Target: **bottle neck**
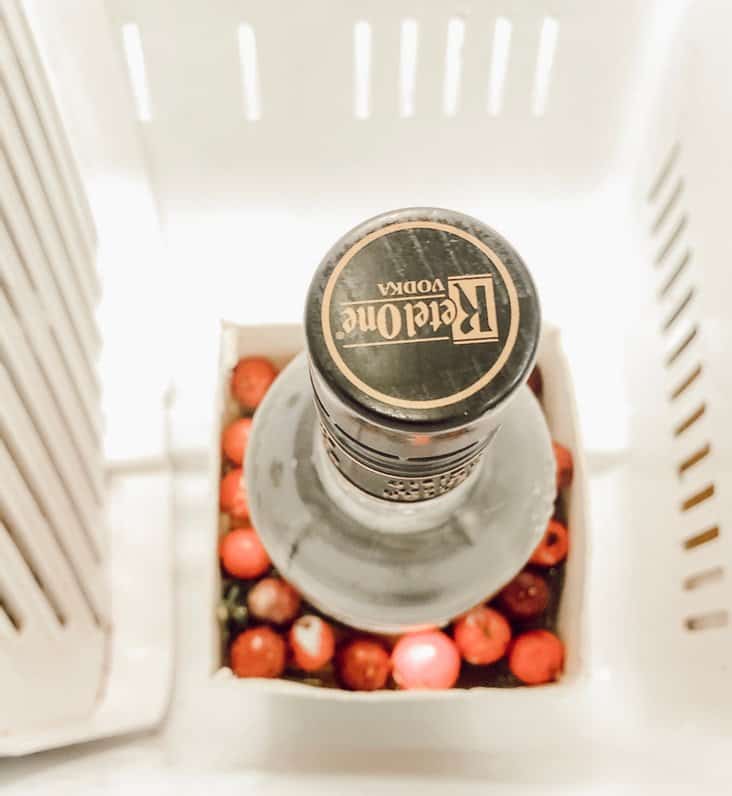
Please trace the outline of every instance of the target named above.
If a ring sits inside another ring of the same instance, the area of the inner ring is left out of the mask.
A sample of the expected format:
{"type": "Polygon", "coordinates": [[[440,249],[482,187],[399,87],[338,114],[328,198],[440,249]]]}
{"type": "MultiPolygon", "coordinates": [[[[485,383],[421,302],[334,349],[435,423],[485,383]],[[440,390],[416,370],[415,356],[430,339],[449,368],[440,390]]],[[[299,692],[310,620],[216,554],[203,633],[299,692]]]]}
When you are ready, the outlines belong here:
{"type": "Polygon", "coordinates": [[[388,503],[406,503],[427,502],[440,498],[463,484],[478,465],[485,450],[493,436],[495,428],[489,437],[451,455],[429,458],[396,459],[365,448],[332,428],[325,418],[321,418],[321,443],[334,467],[351,483],[370,496],[388,503]]]}
{"type": "Polygon", "coordinates": [[[314,401],[320,423],[322,439],[319,444],[324,447],[332,463],[349,482],[368,495],[391,504],[424,502],[436,499],[458,487],[470,477],[498,429],[505,404],[458,428],[412,427],[389,427],[367,417],[342,401],[312,368],[311,379],[314,401]]]}
{"type": "Polygon", "coordinates": [[[328,446],[326,432],[315,424],[313,446],[315,468],[326,493],[336,506],[358,522],[385,533],[396,534],[418,533],[446,522],[467,499],[490,457],[490,452],[477,456],[464,478],[442,494],[420,500],[405,500],[377,497],[359,487],[344,474],[341,462],[337,463],[332,459],[332,450],[328,446]]]}

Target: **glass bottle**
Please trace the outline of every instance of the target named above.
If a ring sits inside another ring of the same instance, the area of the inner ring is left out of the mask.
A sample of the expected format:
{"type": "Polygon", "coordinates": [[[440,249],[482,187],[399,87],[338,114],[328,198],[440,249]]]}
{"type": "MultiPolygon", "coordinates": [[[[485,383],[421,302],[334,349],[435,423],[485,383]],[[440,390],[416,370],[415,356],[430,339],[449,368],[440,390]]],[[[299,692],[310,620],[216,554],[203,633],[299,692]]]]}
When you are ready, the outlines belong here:
{"type": "Polygon", "coordinates": [[[536,289],[527,268],[509,243],[480,221],[452,211],[432,208],[407,208],[383,214],[356,227],[333,246],[316,271],[305,304],[306,349],[282,372],[257,412],[247,452],[245,472],[252,520],[277,569],[315,605],[338,620],[370,631],[391,633],[444,623],[495,593],[523,567],[545,530],[556,493],[554,460],[549,433],[538,403],[525,383],[534,365],[540,333],[540,310],[536,289]]]}

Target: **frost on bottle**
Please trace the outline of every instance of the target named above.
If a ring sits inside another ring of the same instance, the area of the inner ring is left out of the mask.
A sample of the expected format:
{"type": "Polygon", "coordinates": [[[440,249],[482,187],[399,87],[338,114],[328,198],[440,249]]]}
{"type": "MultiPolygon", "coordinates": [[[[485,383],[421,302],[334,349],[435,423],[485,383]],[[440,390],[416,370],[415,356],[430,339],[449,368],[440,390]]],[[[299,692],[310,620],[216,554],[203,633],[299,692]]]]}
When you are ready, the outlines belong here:
{"type": "Polygon", "coordinates": [[[540,308],[533,280],[518,254],[499,234],[475,219],[445,209],[411,208],[383,214],[355,228],[334,245],[317,269],[307,296],[305,314],[306,349],[278,378],[256,415],[247,458],[247,484],[253,521],[277,568],[316,606],[351,626],[386,633],[442,624],[497,592],[525,564],[547,526],[556,492],[554,456],[548,431],[537,401],[525,383],[533,367],[540,335],[540,308]]]}

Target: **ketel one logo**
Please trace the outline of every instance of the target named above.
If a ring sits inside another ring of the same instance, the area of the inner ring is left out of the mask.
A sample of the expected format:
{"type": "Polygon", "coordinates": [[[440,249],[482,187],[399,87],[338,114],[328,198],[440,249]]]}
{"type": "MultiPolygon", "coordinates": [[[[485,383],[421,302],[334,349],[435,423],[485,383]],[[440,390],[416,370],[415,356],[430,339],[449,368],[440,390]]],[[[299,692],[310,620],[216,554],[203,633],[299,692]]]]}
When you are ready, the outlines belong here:
{"type": "Polygon", "coordinates": [[[338,308],[340,324],[334,336],[343,348],[361,347],[403,343],[448,340],[455,344],[471,344],[498,341],[499,335],[492,274],[475,275],[448,277],[446,287],[441,279],[377,283],[379,297],[367,300],[343,302],[338,308]]]}

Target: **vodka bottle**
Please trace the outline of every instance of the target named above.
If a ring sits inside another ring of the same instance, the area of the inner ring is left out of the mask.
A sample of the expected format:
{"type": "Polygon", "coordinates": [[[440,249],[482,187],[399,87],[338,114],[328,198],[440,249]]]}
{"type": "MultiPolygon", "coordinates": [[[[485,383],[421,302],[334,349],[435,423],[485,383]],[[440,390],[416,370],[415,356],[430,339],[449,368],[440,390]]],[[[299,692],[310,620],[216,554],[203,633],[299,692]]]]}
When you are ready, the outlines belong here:
{"type": "Polygon", "coordinates": [[[371,631],[388,633],[443,623],[495,593],[523,567],[546,528],[556,494],[555,467],[549,433],[539,405],[525,383],[534,365],[540,333],[540,308],[535,286],[523,261],[507,241],[480,221],[452,211],[430,208],[409,208],[383,214],[353,229],[333,246],[317,269],[306,300],[305,323],[307,349],[284,370],[257,411],[244,467],[253,523],[276,566],[315,606],[345,623],[371,631]]]}

